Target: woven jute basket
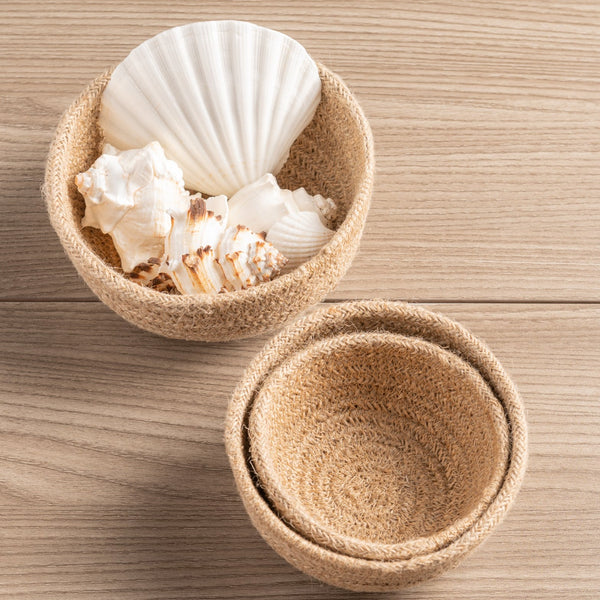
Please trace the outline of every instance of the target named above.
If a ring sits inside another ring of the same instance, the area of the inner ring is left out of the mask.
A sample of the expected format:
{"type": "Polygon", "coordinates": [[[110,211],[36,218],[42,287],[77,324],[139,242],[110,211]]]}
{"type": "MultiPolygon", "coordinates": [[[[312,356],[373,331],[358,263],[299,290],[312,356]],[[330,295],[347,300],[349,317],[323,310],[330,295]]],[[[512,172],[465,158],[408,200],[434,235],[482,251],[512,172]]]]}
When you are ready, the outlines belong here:
{"type": "Polygon", "coordinates": [[[291,564],[322,581],[351,590],[382,591],[397,589],[443,573],[483,541],[502,519],[517,495],[526,467],[527,437],[524,410],[515,387],[488,348],[454,321],[416,306],[382,301],[364,301],[337,305],[316,311],[273,338],[247,369],[231,400],[226,423],[226,446],[238,489],[251,519],[265,540],[291,564]]]}
{"type": "Polygon", "coordinates": [[[417,553],[430,552],[442,547],[470,528],[497,494],[505,473],[508,456],[508,425],[501,405],[477,370],[454,354],[422,339],[378,332],[328,337],[295,354],[269,375],[257,395],[249,416],[250,456],[262,489],[283,519],[308,538],[324,546],[352,556],[385,560],[405,559],[417,553]]]}
{"type": "Polygon", "coordinates": [[[222,341],[253,336],[275,328],[322,299],[342,278],[356,254],[369,208],[374,172],[373,142],[370,127],[360,107],[341,79],[323,65],[318,65],[322,84],[322,98],[312,121],[293,145],[289,158],[277,178],[282,187],[292,189],[303,186],[309,193],[327,196],[335,200],[339,208],[335,235],[321,252],[298,268],[271,281],[243,291],[211,295],[188,296],[167,294],[137,285],[123,276],[119,259],[110,237],[96,229],[80,227],[86,204],[74,185],[74,175],[89,168],[100,154],[103,142],[98,122],[101,95],[110,78],[111,70],[95,79],[62,117],[50,148],[43,191],[51,222],[67,254],[81,276],[92,290],[103,302],[128,321],[144,329],[167,337],[206,341],[222,341]]]}

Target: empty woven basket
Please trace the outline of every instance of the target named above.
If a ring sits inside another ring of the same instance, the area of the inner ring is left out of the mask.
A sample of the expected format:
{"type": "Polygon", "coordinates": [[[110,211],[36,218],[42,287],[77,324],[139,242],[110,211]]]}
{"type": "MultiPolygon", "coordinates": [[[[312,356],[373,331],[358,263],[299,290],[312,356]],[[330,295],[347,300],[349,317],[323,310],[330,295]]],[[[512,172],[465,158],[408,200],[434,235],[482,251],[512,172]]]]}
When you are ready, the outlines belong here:
{"type": "Polygon", "coordinates": [[[320,300],[335,287],[350,265],[356,253],[368,211],[373,182],[374,164],[371,130],[361,108],[339,77],[319,64],[322,87],[322,99],[313,120],[294,144],[288,160],[277,177],[281,186],[292,189],[303,186],[312,194],[318,193],[333,198],[340,207],[336,234],[318,255],[291,272],[247,290],[214,295],[183,296],[166,294],[137,285],[122,275],[119,258],[109,236],[95,229],[80,227],[85,205],[74,183],[74,175],[89,168],[101,152],[102,138],[97,122],[102,92],[110,78],[110,71],[94,80],[63,116],[55,134],[47,162],[44,194],[51,222],[67,254],[82,277],[97,296],[118,314],[139,327],[164,336],[192,340],[221,341],[252,336],[275,328],[320,300]]]}
{"type": "Polygon", "coordinates": [[[354,590],[392,590],[446,571],[482,541],[500,521],[516,496],[525,470],[527,441],[523,407],[513,384],[488,349],[456,323],[416,306],[375,301],[344,304],[315,312],[275,337],[249,367],[231,401],[226,430],[227,448],[238,488],[252,521],[269,544],[296,567],[328,583],[354,590]]]}

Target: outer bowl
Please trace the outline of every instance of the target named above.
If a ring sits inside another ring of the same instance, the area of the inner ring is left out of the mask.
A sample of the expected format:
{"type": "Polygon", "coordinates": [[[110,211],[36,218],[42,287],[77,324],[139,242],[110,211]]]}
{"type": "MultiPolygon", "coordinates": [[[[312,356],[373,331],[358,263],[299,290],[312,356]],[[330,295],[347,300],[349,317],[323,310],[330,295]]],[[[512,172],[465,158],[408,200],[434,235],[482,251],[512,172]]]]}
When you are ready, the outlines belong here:
{"type": "Polygon", "coordinates": [[[230,403],[226,428],[226,446],[240,495],[255,526],[270,545],[294,566],[328,583],[353,590],[378,591],[397,589],[444,572],[482,542],[501,520],[516,497],[526,468],[527,438],[523,405],[513,384],[488,348],[455,322],[415,306],[378,301],[341,304],[317,311],[277,335],[248,368],[230,403]]]}
{"type": "Polygon", "coordinates": [[[110,78],[111,70],[94,80],[62,117],[49,152],[43,191],[51,222],[68,256],[86,283],[103,302],[128,321],[144,329],[167,337],[203,341],[222,341],[253,336],[275,328],[321,300],[335,287],[349,267],[357,251],[367,215],[373,185],[374,163],[372,134],[368,123],[359,105],[340,78],[324,66],[319,64],[322,87],[322,100],[312,121],[293,145],[288,160],[277,177],[281,186],[293,189],[303,186],[311,193],[334,198],[340,207],[336,233],[320,253],[298,268],[271,281],[243,291],[212,295],[187,296],[166,294],[137,285],[124,277],[111,238],[94,229],[81,227],[85,204],[74,183],[74,175],[89,168],[101,152],[102,135],[97,123],[102,92],[110,78]]]}

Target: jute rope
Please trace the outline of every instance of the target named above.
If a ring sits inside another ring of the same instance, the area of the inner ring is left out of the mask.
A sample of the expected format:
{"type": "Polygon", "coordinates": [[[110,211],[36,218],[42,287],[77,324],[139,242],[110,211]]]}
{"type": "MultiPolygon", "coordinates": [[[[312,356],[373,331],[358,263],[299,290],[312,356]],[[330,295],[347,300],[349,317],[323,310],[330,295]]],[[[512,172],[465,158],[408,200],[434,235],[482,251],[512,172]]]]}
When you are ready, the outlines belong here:
{"type": "Polygon", "coordinates": [[[353,556],[386,560],[403,559],[442,547],[472,526],[497,493],[505,473],[508,456],[508,429],[503,409],[477,370],[454,354],[421,339],[380,332],[331,336],[307,346],[270,374],[257,395],[249,419],[250,456],[261,487],[280,515],[304,536],[328,548],[353,556]]]}
{"type": "Polygon", "coordinates": [[[335,287],[350,265],[357,251],[368,211],[373,184],[374,168],[373,142],[369,125],[360,107],[340,78],[323,66],[319,65],[322,87],[322,99],[313,120],[293,146],[288,160],[277,177],[281,186],[293,189],[303,186],[312,194],[318,193],[335,199],[340,208],[336,234],[319,254],[293,271],[268,282],[244,291],[215,295],[186,296],[166,294],[137,285],[122,275],[119,259],[109,236],[90,228],[80,228],[85,204],[74,184],[74,175],[90,167],[101,151],[102,137],[97,122],[102,92],[110,78],[111,70],[94,80],[62,117],[49,152],[43,191],[51,222],[67,254],[81,276],[99,298],[122,317],[141,328],[168,337],[193,340],[220,341],[253,336],[275,328],[322,299],[335,287]]]}
{"type": "Polygon", "coordinates": [[[417,306],[381,301],[367,301],[337,305],[316,311],[273,338],[249,366],[231,400],[226,423],[226,445],[236,483],[251,520],[268,543],[292,565],[328,583],[353,590],[385,591],[421,581],[447,570],[479,544],[502,519],[515,498],[526,470],[527,436],[523,406],[514,385],[486,346],[455,322],[417,306]]]}

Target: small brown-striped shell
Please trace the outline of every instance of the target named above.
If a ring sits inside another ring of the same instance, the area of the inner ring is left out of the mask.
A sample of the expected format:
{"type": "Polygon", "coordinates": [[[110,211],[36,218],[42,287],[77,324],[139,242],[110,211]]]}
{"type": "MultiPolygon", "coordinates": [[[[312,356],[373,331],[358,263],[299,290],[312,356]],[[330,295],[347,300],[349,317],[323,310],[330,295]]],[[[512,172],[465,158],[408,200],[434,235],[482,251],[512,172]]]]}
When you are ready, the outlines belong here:
{"type": "Polygon", "coordinates": [[[161,260],[155,257],[150,257],[146,263],[142,263],[136,267],[133,271],[125,274],[127,278],[139,284],[162,292],[171,293],[175,293],[178,291],[170,276],[164,272],[160,272],[161,260]]]}
{"type": "Polygon", "coordinates": [[[162,270],[170,275],[177,289],[183,294],[212,293],[218,293],[222,286],[220,274],[214,272],[212,265],[214,258],[214,250],[218,245],[224,233],[226,226],[225,220],[222,215],[217,215],[206,207],[209,201],[194,195],[187,212],[173,215],[172,229],[166,244],[166,258],[162,270]]]}
{"type": "Polygon", "coordinates": [[[238,225],[228,228],[218,248],[218,259],[225,274],[225,280],[224,287],[229,291],[244,289],[262,282],[268,281],[278,274],[288,260],[271,244],[264,239],[264,235],[255,233],[246,227],[238,225]]]}
{"type": "Polygon", "coordinates": [[[184,221],[181,217],[175,218],[170,239],[167,245],[167,266],[163,268],[172,278],[175,285],[181,293],[189,294],[206,293],[213,294],[221,292],[241,290],[271,279],[278,274],[286,262],[286,258],[271,244],[266,241],[264,234],[258,234],[243,226],[233,226],[225,229],[225,219],[206,208],[209,202],[195,196],[184,221]]]}
{"type": "Polygon", "coordinates": [[[193,286],[195,293],[206,293],[213,294],[218,293],[223,290],[224,280],[224,274],[220,265],[215,256],[215,251],[209,246],[198,249],[195,253],[183,255],[182,259],[189,281],[193,286]]]}
{"type": "Polygon", "coordinates": [[[149,287],[157,291],[168,293],[175,294],[179,293],[173,281],[169,275],[165,273],[160,273],[150,282],[149,287]]]}

